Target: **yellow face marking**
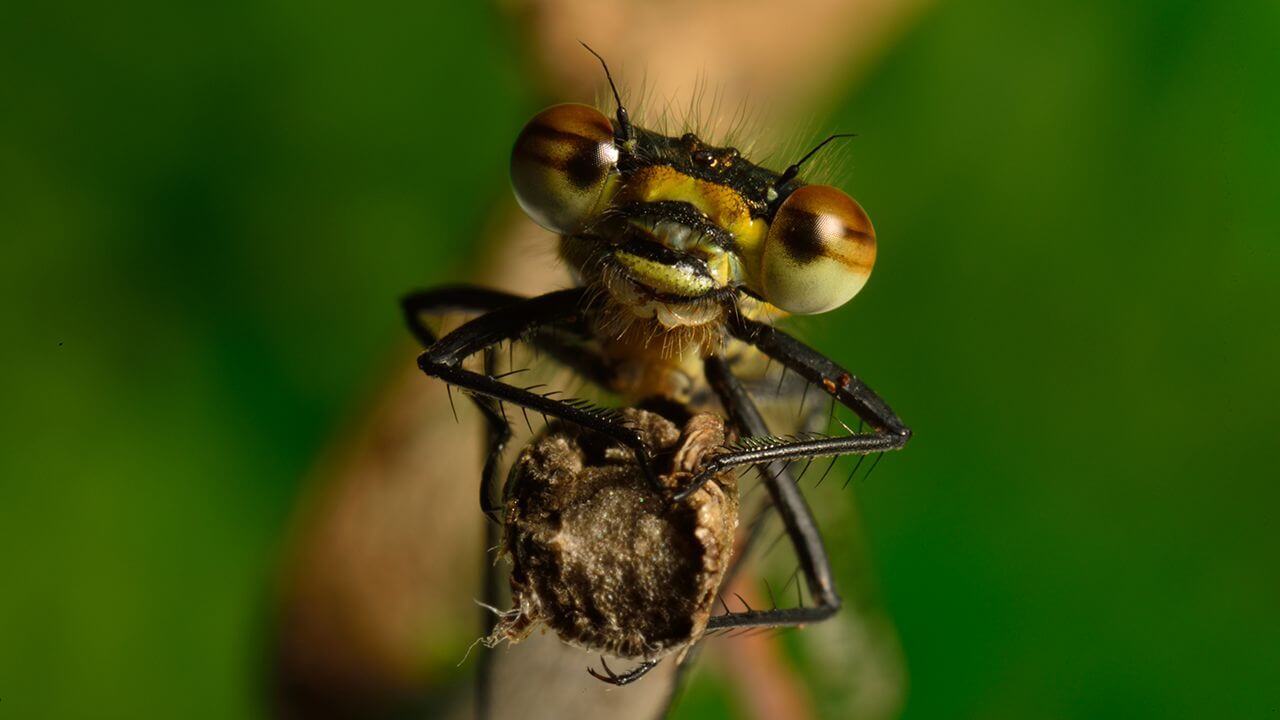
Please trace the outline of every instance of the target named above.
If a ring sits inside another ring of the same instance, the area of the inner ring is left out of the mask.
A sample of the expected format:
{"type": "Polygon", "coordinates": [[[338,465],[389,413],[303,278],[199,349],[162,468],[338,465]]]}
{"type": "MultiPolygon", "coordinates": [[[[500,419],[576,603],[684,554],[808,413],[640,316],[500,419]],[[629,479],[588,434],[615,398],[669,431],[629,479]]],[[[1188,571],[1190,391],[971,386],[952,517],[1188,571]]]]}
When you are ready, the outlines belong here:
{"type": "Polygon", "coordinates": [[[652,166],[636,170],[625,178],[612,201],[617,204],[637,202],[678,201],[688,202],[721,228],[733,234],[748,272],[753,274],[745,280],[753,287],[759,283],[754,274],[760,265],[760,255],[769,224],[762,219],[751,217],[748,206],[739,193],[727,186],[691,177],[669,166],[652,166]]]}
{"type": "Polygon", "coordinates": [[[614,253],[615,260],[624,267],[633,278],[657,292],[685,297],[697,297],[716,289],[714,279],[619,250],[614,253]]]}

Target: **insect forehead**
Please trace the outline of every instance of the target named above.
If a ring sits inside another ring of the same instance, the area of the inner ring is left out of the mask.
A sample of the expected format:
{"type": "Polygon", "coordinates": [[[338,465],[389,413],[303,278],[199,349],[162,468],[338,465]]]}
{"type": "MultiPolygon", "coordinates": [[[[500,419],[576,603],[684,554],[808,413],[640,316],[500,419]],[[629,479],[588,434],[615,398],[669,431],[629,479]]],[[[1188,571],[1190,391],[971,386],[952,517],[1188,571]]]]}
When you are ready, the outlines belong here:
{"type": "MultiPolygon", "coordinates": [[[[783,197],[801,183],[793,181],[780,188],[775,187],[779,174],[759,166],[744,157],[737,148],[716,146],[706,142],[691,132],[678,136],[668,136],[636,127],[636,149],[620,160],[618,169],[625,182],[658,183],[660,178],[670,183],[672,176],[642,173],[646,168],[667,167],[679,175],[719,187],[719,192],[733,193],[752,218],[770,218],[783,197]]],[[[661,195],[664,190],[660,186],[641,189],[652,195],[661,195]]]]}

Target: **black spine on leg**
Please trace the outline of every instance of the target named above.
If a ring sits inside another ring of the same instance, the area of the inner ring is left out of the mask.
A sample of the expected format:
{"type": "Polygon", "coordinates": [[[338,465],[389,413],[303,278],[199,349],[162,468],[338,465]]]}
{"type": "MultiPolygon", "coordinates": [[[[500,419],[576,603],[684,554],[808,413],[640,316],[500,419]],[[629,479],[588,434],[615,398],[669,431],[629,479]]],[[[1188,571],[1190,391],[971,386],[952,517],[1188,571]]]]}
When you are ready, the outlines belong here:
{"type": "MultiPolygon", "coordinates": [[[[804,624],[827,619],[839,609],[841,601],[835,590],[828,559],[818,527],[808,506],[784,462],[773,462],[760,465],[762,478],[794,547],[811,594],[817,602],[814,606],[761,611],[755,610],[712,617],[707,630],[743,627],[769,627],[804,624]]],[[[757,436],[768,435],[768,429],[757,407],[723,359],[713,356],[706,360],[705,367],[708,380],[724,406],[730,420],[744,433],[757,436]]]]}
{"type": "Polygon", "coordinates": [[[837,437],[774,439],[759,446],[723,454],[705,466],[695,478],[676,497],[686,497],[714,474],[733,466],[771,461],[883,452],[902,448],[911,437],[911,431],[873,390],[846,370],[811,348],[774,327],[744,318],[734,310],[726,313],[728,330],[734,336],[753,346],[830,394],[838,402],[850,409],[875,430],[837,437]]]}
{"type": "MultiPolygon", "coordinates": [[[[424,374],[436,377],[473,395],[480,395],[498,402],[509,402],[523,408],[571,422],[610,438],[631,450],[649,481],[656,487],[661,487],[644,443],[637,432],[619,423],[613,411],[560,400],[503,382],[489,375],[465,369],[462,365],[466,358],[503,342],[536,334],[539,329],[555,327],[581,327],[586,308],[587,290],[574,288],[502,305],[470,321],[430,344],[417,360],[424,374]]],[[[483,295],[473,288],[454,288],[454,292],[462,291],[495,303],[505,294],[483,295]]],[[[607,371],[603,363],[583,353],[578,354],[601,374],[607,371]]],[[[495,413],[491,403],[477,403],[487,416],[495,413]]],[[[545,335],[548,342],[556,336],[545,335]]]]}

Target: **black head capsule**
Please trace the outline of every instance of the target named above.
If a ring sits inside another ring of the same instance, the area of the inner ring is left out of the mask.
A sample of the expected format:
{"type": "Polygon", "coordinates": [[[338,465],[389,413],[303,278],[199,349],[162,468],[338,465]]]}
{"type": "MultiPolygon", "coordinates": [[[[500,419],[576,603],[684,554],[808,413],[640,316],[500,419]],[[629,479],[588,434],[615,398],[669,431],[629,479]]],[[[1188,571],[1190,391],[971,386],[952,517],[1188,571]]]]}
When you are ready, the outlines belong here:
{"type": "Polygon", "coordinates": [[[801,314],[823,313],[847,302],[864,287],[875,259],[875,234],[861,206],[835,187],[805,185],[797,178],[801,167],[826,145],[847,135],[831,135],[778,174],[744,159],[736,148],[709,144],[691,132],[671,137],[633,126],[604,59],[587,47],[602,62],[617,108],[615,122],[594,108],[575,104],[553,106],[534,117],[518,136],[511,158],[512,185],[519,204],[536,223],[563,236],[561,252],[585,281],[600,283],[618,303],[639,319],[656,318],[664,328],[714,323],[716,317],[690,305],[738,290],[787,312],[801,314]],[[638,231],[653,251],[623,241],[638,231]],[[689,258],[696,258],[706,270],[694,273],[689,258]]]}

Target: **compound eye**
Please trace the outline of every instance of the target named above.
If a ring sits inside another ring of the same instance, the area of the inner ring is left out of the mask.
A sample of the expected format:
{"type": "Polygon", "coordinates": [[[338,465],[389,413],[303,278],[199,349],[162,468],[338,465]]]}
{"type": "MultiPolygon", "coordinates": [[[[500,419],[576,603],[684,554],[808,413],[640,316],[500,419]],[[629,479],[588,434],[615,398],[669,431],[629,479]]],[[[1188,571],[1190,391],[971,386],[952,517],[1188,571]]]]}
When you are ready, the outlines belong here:
{"type": "Polygon", "coordinates": [[[761,279],[763,296],[772,304],[788,312],[799,314],[821,313],[841,306],[861,290],[869,277],[876,255],[875,232],[866,213],[852,198],[834,187],[807,184],[796,190],[781,204],[770,226],[763,249],[761,279]]]}
{"type": "Polygon", "coordinates": [[[527,123],[516,140],[511,159],[511,179],[516,199],[527,214],[542,227],[563,234],[575,233],[593,216],[618,158],[612,125],[604,115],[592,107],[576,104],[562,104],[544,110],[527,123]]]}

